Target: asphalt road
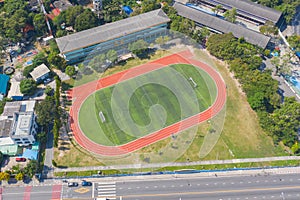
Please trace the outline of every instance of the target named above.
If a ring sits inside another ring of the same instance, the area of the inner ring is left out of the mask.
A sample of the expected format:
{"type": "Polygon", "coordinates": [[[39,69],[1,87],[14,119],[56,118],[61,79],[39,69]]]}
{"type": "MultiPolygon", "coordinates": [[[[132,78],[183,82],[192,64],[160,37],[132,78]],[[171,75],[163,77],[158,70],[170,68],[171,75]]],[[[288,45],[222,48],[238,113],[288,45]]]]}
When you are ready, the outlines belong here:
{"type": "Polygon", "coordinates": [[[105,197],[109,199],[134,200],[200,200],[234,200],[251,199],[255,200],[262,199],[271,200],[269,199],[286,200],[300,200],[300,174],[288,174],[270,175],[266,174],[264,175],[241,176],[227,177],[222,177],[218,176],[212,177],[195,177],[191,174],[189,178],[178,178],[174,177],[167,179],[151,180],[152,177],[146,177],[139,180],[111,181],[98,180],[93,182],[93,186],[89,187],[80,187],[69,188],[66,184],[53,186],[45,186],[7,187],[3,189],[2,196],[2,200],[33,200],[64,199],[92,199],[98,197],[105,197]]]}

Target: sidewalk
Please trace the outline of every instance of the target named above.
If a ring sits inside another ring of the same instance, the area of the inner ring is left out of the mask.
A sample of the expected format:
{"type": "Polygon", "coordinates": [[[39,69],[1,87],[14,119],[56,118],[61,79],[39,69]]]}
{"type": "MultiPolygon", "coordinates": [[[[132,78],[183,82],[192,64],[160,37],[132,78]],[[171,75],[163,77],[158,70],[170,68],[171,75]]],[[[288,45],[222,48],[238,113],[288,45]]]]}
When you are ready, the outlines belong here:
{"type": "Polygon", "coordinates": [[[148,169],[155,168],[160,168],[174,166],[181,166],[183,167],[197,165],[204,165],[225,164],[241,163],[252,162],[265,162],[274,161],[295,160],[300,160],[300,156],[283,156],[281,157],[277,157],[255,158],[236,159],[228,160],[217,160],[199,161],[193,162],[173,163],[174,162],[166,163],[161,163],[139,164],[123,165],[101,166],[79,167],[66,168],[60,169],[61,168],[56,168],[55,167],[54,172],[63,172],[78,171],[99,170],[118,169],[116,170],[125,169],[133,169],[150,168],[148,169]]]}
{"type": "MultiPolygon", "coordinates": [[[[286,167],[284,168],[279,168],[257,169],[252,169],[244,170],[246,169],[241,170],[237,169],[233,171],[231,170],[210,171],[197,173],[182,173],[152,175],[138,175],[132,176],[110,177],[105,177],[85,178],[85,180],[95,182],[112,182],[110,181],[119,182],[126,181],[126,182],[143,180],[147,180],[151,181],[156,180],[166,180],[192,178],[208,178],[217,176],[220,177],[226,177],[249,176],[264,176],[284,174],[300,174],[300,167],[286,167]]],[[[27,184],[21,182],[14,184],[9,185],[5,182],[2,183],[2,187],[13,187],[36,186],[46,186],[59,185],[64,184],[62,179],[45,179],[43,182],[33,181],[27,184]]],[[[78,181],[83,178],[79,177],[77,179],[71,178],[73,179],[66,179],[70,182],[74,181],[78,181]]]]}

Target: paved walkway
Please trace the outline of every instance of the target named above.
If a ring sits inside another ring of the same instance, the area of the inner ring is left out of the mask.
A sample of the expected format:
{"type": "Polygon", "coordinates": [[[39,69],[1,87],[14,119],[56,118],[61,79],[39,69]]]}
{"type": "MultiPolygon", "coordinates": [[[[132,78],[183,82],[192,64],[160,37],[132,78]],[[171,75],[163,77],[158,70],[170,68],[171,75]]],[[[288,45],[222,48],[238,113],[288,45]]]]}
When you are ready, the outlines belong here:
{"type": "Polygon", "coordinates": [[[295,160],[300,160],[300,156],[283,156],[281,157],[277,157],[255,158],[236,159],[226,160],[215,160],[201,161],[191,162],[175,163],[171,162],[167,163],[159,163],[141,164],[123,165],[101,166],[80,167],[64,168],[65,169],[55,168],[54,171],[57,172],[61,172],[80,171],[95,170],[99,170],[118,169],[116,170],[125,169],[131,169],[152,168],[160,168],[174,166],[184,167],[188,166],[201,165],[225,164],[241,163],[254,162],[267,162],[274,161],[295,160]]]}

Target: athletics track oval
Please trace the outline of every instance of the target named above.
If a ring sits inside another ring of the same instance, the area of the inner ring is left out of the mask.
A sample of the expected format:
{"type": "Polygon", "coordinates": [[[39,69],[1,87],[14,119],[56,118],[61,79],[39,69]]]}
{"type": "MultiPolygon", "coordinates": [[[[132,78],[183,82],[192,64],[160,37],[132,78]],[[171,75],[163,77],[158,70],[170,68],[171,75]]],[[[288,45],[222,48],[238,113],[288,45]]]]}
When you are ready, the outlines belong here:
{"type": "Polygon", "coordinates": [[[86,84],[73,88],[73,90],[69,92],[70,97],[74,100],[70,111],[71,123],[70,125],[77,143],[89,151],[98,154],[106,156],[114,156],[127,154],[166,138],[174,134],[189,128],[209,119],[215,116],[224,107],[226,100],[226,86],[220,74],[212,68],[202,62],[192,59],[193,54],[189,51],[184,51],[177,54],[173,54],[145,64],[126,70],[120,72],[86,84]],[[177,63],[190,64],[200,68],[210,75],[217,87],[217,94],[215,102],[207,110],[173,124],[153,133],[130,142],[119,146],[106,146],[98,144],[92,141],[81,131],[78,119],[80,107],[87,97],[92,93],[103,88],[108,87],[117,83],[152,71],[172,64],[179,64],[177,63]]]}

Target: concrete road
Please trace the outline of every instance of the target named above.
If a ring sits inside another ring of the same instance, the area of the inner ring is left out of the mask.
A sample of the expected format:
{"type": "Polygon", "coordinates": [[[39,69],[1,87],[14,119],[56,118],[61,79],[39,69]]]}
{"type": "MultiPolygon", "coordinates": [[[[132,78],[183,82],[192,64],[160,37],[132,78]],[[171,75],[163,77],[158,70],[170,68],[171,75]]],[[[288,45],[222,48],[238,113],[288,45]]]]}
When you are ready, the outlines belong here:
{"type": "Polygon", "coordinates": [[[198,177],[192,174],[181,178],[181,176],[176,176],[160,179],[153,176],[145,176],[140,179],[118,178],[114,181],[105,179],[94,179],[93,186],[87,187],[67,187],[66,183],[50,186],[42,186],[8,187],[3,188],[2,195],[2,199],[7,200],[36,200],[73,199],[90,200],[97,197],[105,197],[109,199],[124,200],[200,200],[208,200],[212,199],[219,200],[234,200],[251,199],[256,200],[261,199],[296,200],[300,199],[300,174],[282,174],[270,175],[267,173],[263,175],[239,176],[228,176],[198,177]]]}
{"type": "Polygon", "coordinates": [[[116,196],[113,198],[102,193],[100,197],[106,197],[110,199],[134,200],[149,199],[153,200],[170,199],[170,200],[179,199],[185,200],[192,199],[224,199],[232,200],[235,199],[300,199],[300,175],[267,175],[265,176],[230,177],[197,178],[182,179],[162,180],[149,181],[145,180],[140,181],[120,182],[116,183],[116,196]]]}
{"type": "Polygon", "coordinates": [[[2,199],[5,200],[41,200],[60,199],[61,197],[61,185],[56,185],[52,186],[39,186],[35,187],[31,186],[19,187],[9,187],[3,188],[2,193],[2,199]]]}

